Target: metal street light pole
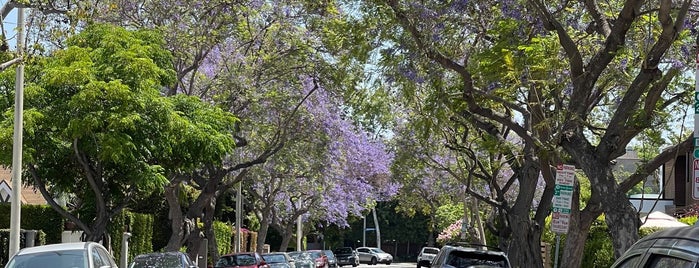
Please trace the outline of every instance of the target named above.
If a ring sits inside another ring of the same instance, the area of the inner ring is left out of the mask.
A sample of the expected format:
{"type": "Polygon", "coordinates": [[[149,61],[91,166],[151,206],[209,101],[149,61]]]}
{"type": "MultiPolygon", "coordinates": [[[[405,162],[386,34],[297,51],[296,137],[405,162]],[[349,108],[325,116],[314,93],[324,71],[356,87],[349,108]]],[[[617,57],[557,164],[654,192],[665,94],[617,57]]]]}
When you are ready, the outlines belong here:
{"type": "MultiPolygon", "coordinates": [[[[23,101],[24,79],[24,63],[20,60],[16,69],[15,100],[14,123],[13,148],[12,157],[12,190],[11,205],[9,257],[12,257],[15,253],[19,251],[20,237],[21,194],[22,182],[21,177],[22,173],[23,119],[23,101]]],[[[18,58],[22,59],[24,55],[24,8],[18,8],[17,21],[17,50],[18,58]]]]}

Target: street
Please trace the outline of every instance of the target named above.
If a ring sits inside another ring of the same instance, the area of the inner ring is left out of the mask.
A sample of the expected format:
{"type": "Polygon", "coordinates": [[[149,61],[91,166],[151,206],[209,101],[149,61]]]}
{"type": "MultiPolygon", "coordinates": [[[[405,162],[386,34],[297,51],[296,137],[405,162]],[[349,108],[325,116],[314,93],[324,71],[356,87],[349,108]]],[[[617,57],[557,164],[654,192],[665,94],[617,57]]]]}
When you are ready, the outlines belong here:
{"type": "MultiPolygon", "coordinates": [[[[389,265],[383,264],[372,265],[366,264],[361,264],[356,268],[416,268],[417,263],[405,262],[399,262],[397,263],[393,263],[389,265]]],[[[343,268],[348,267],[352,267],[350,266],[343,266],[343,268]]]]}

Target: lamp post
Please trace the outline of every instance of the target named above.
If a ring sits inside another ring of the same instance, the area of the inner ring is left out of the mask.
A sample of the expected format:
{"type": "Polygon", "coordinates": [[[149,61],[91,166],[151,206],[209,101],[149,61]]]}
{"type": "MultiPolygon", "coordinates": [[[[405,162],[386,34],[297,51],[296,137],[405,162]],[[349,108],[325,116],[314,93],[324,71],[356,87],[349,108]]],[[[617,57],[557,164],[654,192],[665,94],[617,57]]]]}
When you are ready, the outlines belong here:
{"type": "MultiPolygon", "coordinates": [[[[15,97],[14,126],[12,161],[12,189],[10,221],[10,240],[8,253],[10,258],[19,251],[20,243],[20,226],[21,204],[21,194],[22,182],[21,178],[22,172],[22,145],[23,115],[24,65],[21,60],[24,54],[24,8],[18,8],[17,21],[17,52],[19,61],[16,70],[15,97]]],[[[7,8],[8,3],[3,9],[7,8]]],[[[3,12],[3,19],[5,14],[3,12]]]]}

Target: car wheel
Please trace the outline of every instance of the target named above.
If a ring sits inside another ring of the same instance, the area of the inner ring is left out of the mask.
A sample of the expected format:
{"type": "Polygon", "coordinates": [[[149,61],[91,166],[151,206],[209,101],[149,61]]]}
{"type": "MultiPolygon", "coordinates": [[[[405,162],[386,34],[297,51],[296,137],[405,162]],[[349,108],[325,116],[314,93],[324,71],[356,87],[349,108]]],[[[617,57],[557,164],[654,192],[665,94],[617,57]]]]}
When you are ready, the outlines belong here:
{"type": "Polygon", "coordinates": [[[359,265],[357,264],[356,263],[351,266],[353,267],[357,267],[359,265]]]}
{"type": "Polygon", "coordinates": [[[377,260],[376,257],[372,257],[370,265],[371,264],[372,265],[376,265],[377,264],[377,260]]]}

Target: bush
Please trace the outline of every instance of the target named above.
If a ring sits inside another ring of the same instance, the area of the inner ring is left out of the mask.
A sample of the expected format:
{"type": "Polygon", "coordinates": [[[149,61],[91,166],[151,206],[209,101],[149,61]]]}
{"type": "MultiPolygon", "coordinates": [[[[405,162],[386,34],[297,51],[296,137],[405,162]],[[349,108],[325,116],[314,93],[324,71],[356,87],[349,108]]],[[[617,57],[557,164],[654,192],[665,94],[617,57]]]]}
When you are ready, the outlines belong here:
{"type": "Polygon", "coordinates": [[[227,223],[218,221],[214,221],[213,224],[214,232],[219,255],[223,255],[232,252],[231,242],[233,234],[232,227],[227,223]]]}
{"type": "MultiPolygon", "coordinates": [[[[7,263],[9,255],[10,233],[10,229],[0,229],[0,267],[4,266],[7,263]]],[[[36,234],[34,244],[35,246],[40,245],[45,245],[46,235],[43,231],[39,230],[36,234]]],[[[21,230],[20,241],[20,248],[25,248],[26,246],[25,234],[25,230],[21,230]]]]}
{"type": "MultiPolygon", "coordinates": [[[[21,228],[27,230],[42,230],[46,239],[43,244],[47,244],[60,243],[61,241],[64,224],[64,220],[50,205],[22,205],[21,209],[20,224],[21,228]]],[[[9,228],[11,208],[9,204],[0,204],[0,229],[7,229],[9,228]]]]}
{"type": "Polygon", "coordinates": [[[112,218],[108,230],[111,240],[112,253],[116,260],[119,261],[121,257],[122,236],[124,232],[130,232],[132,235],[129,240],[129,260],[132,260],[136,255],[153,252],[152,238],[153,230],[153,216],[149,214],[134,213],[129,211],[123,211],[112,218]]]}

